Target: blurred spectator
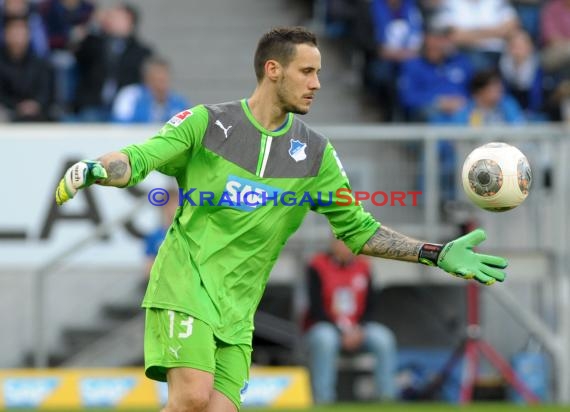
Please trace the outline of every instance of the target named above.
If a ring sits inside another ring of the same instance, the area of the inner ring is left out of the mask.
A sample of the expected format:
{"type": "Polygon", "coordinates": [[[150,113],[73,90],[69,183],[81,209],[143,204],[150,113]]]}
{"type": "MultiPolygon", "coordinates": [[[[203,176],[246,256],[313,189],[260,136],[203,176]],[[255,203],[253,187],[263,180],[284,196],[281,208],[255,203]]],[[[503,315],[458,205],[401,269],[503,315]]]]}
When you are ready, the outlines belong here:
{"type": "Polygon", "coordinates": [[[355,48],[359,51],[369,52],[373,50],[376,56],[376,45],[371,14],[371,0],[324,0],[326,7],[324,19],[326,28],[326,35],[329,37],[341,37],[347,40],[350,48],[355,48]]]}
{"type": "Polygon", "coordinates": [[[506,51],[501,58],[499,66],[501,75],[505,84],[507,93],[513,96],[525,111],[527,120],[544,120],[544,116],[540,113],[543,109],[543,86],[542,82],[543,76],[538,55],[535,53],[533,44],[528,33],[518,30],[509,37],[506,51]]]}
{"type": "Polygon", "coordinates": [[[27,22],[32,51],[38,56],[45,57],[49,54],[49,49],[46,31],[41,15],[37,11],[35,5],[26,0],[0,0],[0,43],[6,35],[2,33],[6,21],[12,18],[24,18],[27,22]]]}
{"type": "Polygon", "coordinates": [[[418,56],[422,41],[423,31],[421,14],[414,0],[372,0],[371,6],[372,20],[377,48],[377,59],[371,63],[369,68],[372,85],[380,98],[384,113],[388,120],[392,120],[399,115],[393,111],[398,106],[396,97],[397,91],[394,80],[398,77],[401,63],[418,56]]]}
{"type": "Polygon", "coordinates": [[[570,0],[552,0],[544,6],[541,18],[541,32],[544,50],[542,55],[544,68],[550,72],[561,72],[560,74],[567,77],[570,72],[570,0]]]}
{"type": "Polygon", "coordinates": [[[78,80],[76,102],[79,121],[109,121],[111,106],[118,90],[124,86],[141,82],[141,71],[144,60],[151,55],[151,50],[139,41],[136,35],[137,13],[132,7],[125,5],[118,5],[102,13],[101,33],[91,33],[80,43],[76,52],[76,57],[78,68],[78,80]]]}
{"type": "Polygon", "coordinates": [[[570,78],[566,79],[563,79],[550,90],[547,96],[546,103],[546,110],[547,110],[549,119],[553,121],[564,121],[570,124],[570,78]]]}
{"type": "Polygon", "coordinates": [[[91,1],[81,0],[47,0],[42,3],[40,10],[44,20],[48,37],[49,45],[52,50],[70,49],[72,45],[83,39],[87,33],[87,26],[93,13],[95,8],[91,1]]]}
{"type": "Polygon", "coordinates": [[[472,74],[472,70],[468,60],[456,52],[451,42],[448,31],[432,27],[425,35],[421,57],[410,60],[402,65],[402,74],[399,81],[400,100],[412,121],[439,121],[439,119],[451,116],[465,105],[468,95],[468,83],[472,74]]]}
{"type": "Polygon", "coordinates": [[[350,353],[364,351],[372,353],[375,357],[374,373],[377,397],[382,400],[394,400],[396,396],[395,377],[397,364],[396,341],[393,332],[386,327],[372,320],[373,310],[372,283],[371,272],[368,261],[364,257],[354,256],[342,241],[334,239],[328,253],[318,254],[311,261],[308,270],[309,308],[307,320],[309,328],[306,335],[309,352],[309,362],[314,396],[316,403],[330,403],[336,401],[337,360],[341,353],[350,353]]]}
{"type": "Polygon", "coordinates": [[[470,59],[475,70],[480,70],[492,68],[496,68],[505,44],[505,40],[518,26],[518,19],[515,11],[507,0],[446,0],[437,19],[437,24],[452,28],[452,38],[456,45],[464,51],[470,59]]]}
{"type": "Polygon", "coordinates": [[[547,98],[546,104],[550,120],[570,120],[570,0],[550,0],[543,8],[541,19],[541,36],[543,45],[541,58],[547,81],[547,98]]]}
{"type": "Polygon", "coordinates": [[[5,21],[4,32],[4,45],[0,50],[0,105],[10,121],[44,121],[48,119],[48,109],[50,101],[50,72],[48,63],[33,53],[30,46],[29,22],[24,18],[13,18],[5,21]]]}
{"type": "Polygon", "coordinates": [[[471,97],[465,107],[454,116],[453,122],[475,126],[497,124],[517,124],[524,123],[524,115],[519,105],[516,100],[505,92],[501,78],[498,72],[491,70],[487,70],[476,73],[472,79],[470,85],[470,89],[471,97]]]}
{"type": "Polygon", "coordinates": [[[510,0],[517,13],[521,26],[530,36],[535,45],[539,45],[540,31],[540,21],[541,7],[547,0],[510,0]]]}
{"type": "Polygon", "coordinates": [[[335,38],[344,36],[348,34],[349,27],[354,19],[355,18],[356,4],[360,0],[320,0],[320,3],[318,7],[314,8],[315,14],[321,14],[314,16],[323,27],[326,36],[335,38]]]}
{"type": "Polygon", "coordinates": [[[77,44],[87,36],[89,23],[95,9],[94,5],[90,1],[80,0],[45,0],[40,9],[46,25],[49,43],[51,50],[50,59],[54,72],[54,98],[61,116],[69,112],[74,99],[77,80],[76,63],[73,51],[77,44]]]}
{"type": "Polygon", "coordinates": [[[315,21],[311,24],[320,27],[324,27],[324,31],[327,37],[335,38],[335,45],[345,54],[345,58],[350,64],[354,74],[359,77],[354,80],[360,81],[365,90],[371,92],[370,97],[376,99],[378,94],[371,90],[374,86],[369,68],[378,58],[378,52],[371,12],[371,0],[318,0],[313,15],[315,21]]]}
{"type": "Polygon", "coordinates": [[[189,102],[182,96],[170,90],[170,71],[168,63],[164,60],[156,57],[147,60],[143,67],[144,83],[126,86],[120,90],[115,100],[112,111],[112,121],[123,123],[163,123],[167,121],[173,116],[190,106],[189,102]]]}
{"type": "Polygon", "coordinates": [[[419,0],[419,5],[424,21],[431,21],[437,14],[441,10],[444,0],[419,0]]]}
{"type": "MultiPolygon", "coordinates": [[[[421,57],[403,64],[402,75],[399,82],[401,103],[408,112],[411,121],[426,121],[432,123],[447,123],[466,105],[469,93],[468,88],[469,82],[472,75],[472,68],[468,59],[457,52],[452,44],[448,30],[433,25],[426,33],[421,57]]],[[[448,201],[455,200],[456,194],[455,176],[457,163],[455,149],[452,142],[440,139],[437,143],[440,176],[439,178],[442,206],[448,201]]],[[[418,177],[418,189],[424,191],[424,177],[421,173],[418,177]]],[[[425,162],[422,154],[420,162],[425,162]]]]}

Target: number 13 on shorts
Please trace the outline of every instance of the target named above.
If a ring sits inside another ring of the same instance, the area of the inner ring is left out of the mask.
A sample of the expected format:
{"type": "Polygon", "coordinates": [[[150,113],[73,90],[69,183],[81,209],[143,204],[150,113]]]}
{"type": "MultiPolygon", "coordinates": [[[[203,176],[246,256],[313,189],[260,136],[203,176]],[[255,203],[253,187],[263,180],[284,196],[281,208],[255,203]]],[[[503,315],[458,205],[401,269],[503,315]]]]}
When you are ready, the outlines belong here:
{"type": "MultiPolygon", "coordinates": [[[[192,330],[193,326],[194,318],[188,315],[178,314],[180,318],[181,316],[188,316],[187,319],[181,319],[178,324],[181,331],[177,333],[177,337],[182,339],[187,338],[192,335],[192,330]]],[[[175,329],[180,330],[177,328],[175,328],[176,322],[176,317],[177,313],[171,310],[168,310],[169,322],[169,338],[175,338],[175,329]]]]}
{"type": "Polygon", "coordinates": [[[174,310],[155,308],[148,308],[146,313],[145,332],[145,363],[146,373],[149,378],[161,381],[166,381],[166,374],[169,368],[178,367],[187,367],[202,370],[213,374],[216,370],[216,343],[211,326],[188,314],[174,310]]]}

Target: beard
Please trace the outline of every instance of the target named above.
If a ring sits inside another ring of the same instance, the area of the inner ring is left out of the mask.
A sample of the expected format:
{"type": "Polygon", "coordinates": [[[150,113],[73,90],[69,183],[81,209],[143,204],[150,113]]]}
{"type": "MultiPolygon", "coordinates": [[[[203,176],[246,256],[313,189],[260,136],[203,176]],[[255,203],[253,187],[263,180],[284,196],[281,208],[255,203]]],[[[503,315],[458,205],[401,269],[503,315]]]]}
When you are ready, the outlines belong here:
{"type": "Polygon", "coordinates": [[[281,109],[282,110],[287,113],[290,113],[302,115],[307,114],[310,109],[302,107],[291,102],[292,98],[290,91],[287,84],[286,78],[282,78],[279,82],[276,96],[281,109]]]}

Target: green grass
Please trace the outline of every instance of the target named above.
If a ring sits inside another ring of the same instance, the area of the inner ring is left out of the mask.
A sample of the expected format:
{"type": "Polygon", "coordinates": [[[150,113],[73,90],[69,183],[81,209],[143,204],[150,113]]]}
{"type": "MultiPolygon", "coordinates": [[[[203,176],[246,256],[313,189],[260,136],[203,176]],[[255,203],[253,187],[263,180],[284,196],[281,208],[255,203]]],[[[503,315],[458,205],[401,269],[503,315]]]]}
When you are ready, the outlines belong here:
{"type": "MultiPolygon", "coordinates": [[[[485,412],[539,412],[562,411],[568,412],[570,409],[569,405],[561,406],[550,405],[524,406],[520,406],[508,403],[479,403],[465,406],[437,403],[396,403],[394,404],[341,404],[323,407],[314,407],[307,409],[280,409],[244,408],[243,411],[260,412],[300,412],[304,411],[319,412],[425,412],[444,412],[448,411],[485,412]]],[[[56,411],[59,412],[109,412],[119,409],[98,409],[90,408],[88,409],[78,410],[56,411]]],[[[152,409],[143,410],[123,409],[126,412],[158,412],[158,410],[152,409]]],[[[11,409],[8,411],[21,412],[35,412],[39,410],[35,409],[11,409]]]]}

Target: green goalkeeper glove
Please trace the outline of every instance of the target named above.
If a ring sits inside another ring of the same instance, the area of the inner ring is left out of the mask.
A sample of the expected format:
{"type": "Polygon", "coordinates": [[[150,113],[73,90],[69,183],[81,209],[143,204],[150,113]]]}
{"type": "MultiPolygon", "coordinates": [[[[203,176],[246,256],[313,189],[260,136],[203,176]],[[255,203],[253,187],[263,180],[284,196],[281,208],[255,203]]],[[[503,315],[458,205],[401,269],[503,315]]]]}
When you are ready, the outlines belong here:
{"type": "Polygon", "coordinates": [[[450,274],[466,279],[474,279],[479,282],[486,285],[491,285],[496,281],[503,282],[506,276],[503,270],[507,267],[508,261],[504,258],[496,256],[477,253],[473,251],[473,247],[477,245],[487,238],[484,230],[477,229],[451,242],[441,245],[425,244],[420,252],[419,259],[420,263],[437,266],[450,274]]]}
{"type": "Polygon", "coordinates": [[[65,202],[74,197],[78,190],[93,185],[97,180],[107,178],[107,172],[100,161],[83,160],[71,166],[66,172],[64,176],[60,181],[57,187],[55,194],[56,203],[61,206],[65,202]]]}

